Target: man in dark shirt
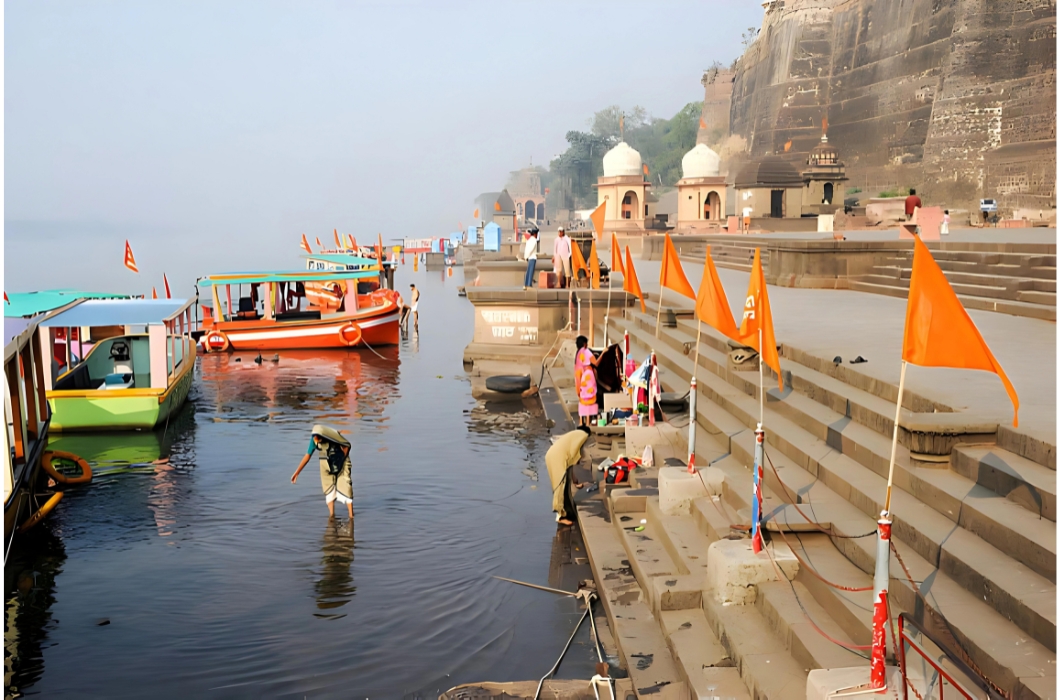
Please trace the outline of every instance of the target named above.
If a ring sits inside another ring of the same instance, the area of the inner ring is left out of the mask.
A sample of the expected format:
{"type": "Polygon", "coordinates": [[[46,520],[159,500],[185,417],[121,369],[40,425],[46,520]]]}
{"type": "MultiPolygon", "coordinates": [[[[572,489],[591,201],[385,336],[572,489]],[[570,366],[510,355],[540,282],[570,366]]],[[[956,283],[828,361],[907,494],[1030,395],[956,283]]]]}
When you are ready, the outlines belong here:
{"type": "Polygon", "coordinates": [[[905,213],[907,221],[911,219],[916,208],[922,207],[921,199],[916,194],[916,189],[909,189],[909,195],[905,200],[905,213]]]}

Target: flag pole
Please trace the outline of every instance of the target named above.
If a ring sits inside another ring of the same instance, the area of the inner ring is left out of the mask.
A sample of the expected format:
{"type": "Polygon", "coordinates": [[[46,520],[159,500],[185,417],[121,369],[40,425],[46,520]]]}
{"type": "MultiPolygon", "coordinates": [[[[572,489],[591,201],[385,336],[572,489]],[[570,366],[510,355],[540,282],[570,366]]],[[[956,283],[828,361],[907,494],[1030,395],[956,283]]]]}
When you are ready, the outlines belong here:
{"type": "Polygon", "coordinates": [[[660,286],[660,290],[658,302],[657,322],[655,332],[656,339],[659,337],[661,316],[662,300],[663,288],[664,287],[660,286]]]}
{"type": "Polygon", "coordinates": [[[595,319],[593,311],[593,299],[592,273],[591,269],[586,271],[589,284],[589,288],[588,290],[590,298],[589,340],[589,344],[590,348],[594,346],[594,335],[595,319]]]}
{"type": "Polygon", "coordinates": [[[698,370],[698,362],[700,347],[700,343],[702,323],[701,319],[697,319],[697,327],[696,346],[695,359],[693,369],[693,381],[696,378],[698,370]]]}
{"type": "MultiPolygon", "coordinates": [[[[764,349],[763,344],[763,334],[760,321],[758,332],[759,338],[759,368],[760,390],[760,417],[759,424],[764,426],[764,386],[763,353],[764,349]]],[[[893,460],[892,467],[893,469],[893,460]]]]}
{"type": "Polygon", "coordinates": [[[612,289],[613,270],[609,272],[608,294],[607,301],[607,309],[604,318],[604,345],[607,346],[608,334],[609,315],[612,289]]]}
{"type": "Polygon", "coordinates": [[[888,475],[887,487],[885,501],[883,510],[889,513],[893,481],[894,466],[895,466],[900,414],[904,389],[905,376],[908,364],[904,359],[902,362],[893,432],[892,443],[888,475]]]}

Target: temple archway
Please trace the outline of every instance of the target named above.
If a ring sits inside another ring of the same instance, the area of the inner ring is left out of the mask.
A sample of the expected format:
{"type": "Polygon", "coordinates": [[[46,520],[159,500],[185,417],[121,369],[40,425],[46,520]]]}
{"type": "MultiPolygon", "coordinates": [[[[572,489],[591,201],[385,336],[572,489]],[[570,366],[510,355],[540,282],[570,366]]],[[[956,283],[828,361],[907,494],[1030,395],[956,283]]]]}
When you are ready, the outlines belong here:
{"type": "Polygon", "coordinates": [[[639,215],[640,209],[639,198],[636,192],[631,190],[626,192],[623,197],[621,209],[621,215],[623,219],[641,218],[639,215]]]}
{"type": "Polygon", "coordinates": [[[545,215],[545,203],[544,202],[537,204],[537,220],[545,220],[546,216],[545,215]]]}
{"type": "Polygon", "coordinates": [[[528,220],[532,220],[535,219],[536,211],[536,204],[531,200],[526,202],[525,207],[526,216],[524,217],[528,220]]]}
{"type": "Polygon", "coordinates": [[[834,190],[833,183],[829,182],[824,183],[824,204],[831,204],[834,194],[834,190]]]}
{"type": "Polygon", "coordinates": [[[707,220],[719,220],[721,217],[720,195],[714,191],[710,191],[704,201],[703,218],[707,220]]]}

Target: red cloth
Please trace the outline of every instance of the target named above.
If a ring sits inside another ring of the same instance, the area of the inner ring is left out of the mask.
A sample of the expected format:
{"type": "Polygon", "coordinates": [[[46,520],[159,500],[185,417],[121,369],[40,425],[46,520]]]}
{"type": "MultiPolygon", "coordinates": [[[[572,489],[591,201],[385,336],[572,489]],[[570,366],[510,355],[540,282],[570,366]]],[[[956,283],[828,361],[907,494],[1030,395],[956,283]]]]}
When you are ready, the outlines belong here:
{"type": "Polygon", "coordinates": [[[905,214],[907,217],[912,215],[916,207],[922,207],[921,199],[916,195],[909,195],[905,201],[905,214]]]}

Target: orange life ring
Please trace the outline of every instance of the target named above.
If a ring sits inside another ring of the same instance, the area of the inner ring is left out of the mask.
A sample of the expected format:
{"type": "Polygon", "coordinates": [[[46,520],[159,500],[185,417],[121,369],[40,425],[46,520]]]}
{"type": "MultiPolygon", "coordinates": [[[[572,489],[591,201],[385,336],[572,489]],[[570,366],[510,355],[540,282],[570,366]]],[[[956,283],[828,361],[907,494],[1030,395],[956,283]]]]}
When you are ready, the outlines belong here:
{"type": "Polygon", "coordinates": [[[55,507],[62,499],[65,493],[61,491],[57,491],[31,516],[20,526],[19,532],[25,532],[43,520],[55,507]]]}
{"type": "Polygon", "coordinates": [[[356,322],[351,321],[339,329],[339,335],[342,342],[351,347],[360,343],[363,335],[361,328],[356,322]]]}
{"type": "Polygon", "coordinates": [[[92,478],[92,470],[85,459],[72,453],[61,451],[45,451],[42,457],[41,464],[42,469],[57,483],[67,485],[76,485],[90,482],[92,478]],[[55,469],[52,463],[55,458],[64,459],[75,462],[81,469],[81,475],[75,477],[67,476],[55,469]]]}
{"type": "Polygon", "coordinates": [[[230,346],[230,342],[226,334],[218,330],[211,330],[203,338],[203,344],[206,352],[223,352],[228,350],[230,346]]]}

